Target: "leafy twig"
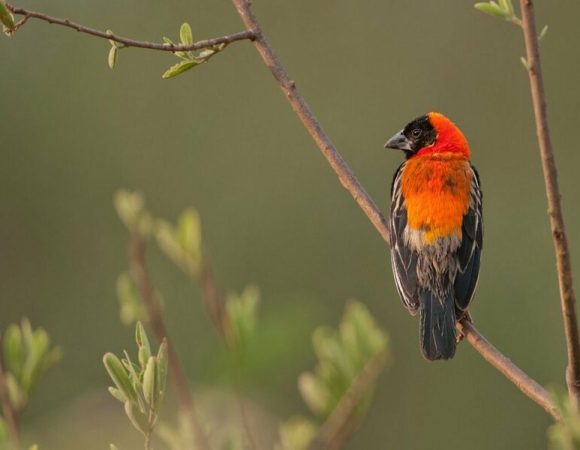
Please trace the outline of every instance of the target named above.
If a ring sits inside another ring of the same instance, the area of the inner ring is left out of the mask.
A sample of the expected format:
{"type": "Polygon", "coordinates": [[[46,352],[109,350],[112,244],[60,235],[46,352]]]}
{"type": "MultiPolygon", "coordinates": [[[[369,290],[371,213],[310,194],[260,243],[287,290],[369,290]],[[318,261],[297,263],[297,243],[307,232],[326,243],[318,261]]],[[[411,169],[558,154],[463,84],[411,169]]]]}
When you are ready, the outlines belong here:
{"type": "Polygon", "coordinates": [[[532,0],[519,0],[522,14],[522,26],[524,35],[527,58],[527,66],[536,125],[537,136],[540,149],[548,206],[548,210],[557,265],[557,272],[560,291],[561,307],[563,316],[568,358],[568,364],[566,376],[570,398],[578,405],[580,401],[580,347],[578,327],[576,313],[576,302],[574,290],[569,249],[561,205],[561,196],[558,184],[557,173],[548,124],[546,102],[533,4],[532,0]]]}
{"type": "Polygon", "coordinates": [[[24,16],[23,20],[17,23],[16,26],[12,32],[21,27],[27,20],[32,18],[73,29],[79,32],[116,42],[124,46],[171,52],[173,53],[178,52],[198,50],[223,44],[228,44],[242,40],[253,40],[254,36],[252,32],[248,30],[211,39],[203,40],[186,45],[182,44],[158,43],[136,40],[119,36],[113,33],[90,28],[80,24],[72,22],[69,19],[53,17],[43,13],[37,12],[7,4],[8,9],[14,14],[24,16]]]}
{"type": "Polygon", "coordinates": [[[180,408],[188,417],[197,445],[200,450],[209,450],[209,445],[201,425],[198,421],[187,379],[175,349],[170,339],[161,313],[161,309],[154,292],[147,270],[145,260],[145,240],[139,233],[134,232],[130,243],[129,256],[131,270],[134,278],[138,284],[139,290],[146,307],[151,328],[159,342],[167,338],[169,372],[173,380],[180,408]]]}

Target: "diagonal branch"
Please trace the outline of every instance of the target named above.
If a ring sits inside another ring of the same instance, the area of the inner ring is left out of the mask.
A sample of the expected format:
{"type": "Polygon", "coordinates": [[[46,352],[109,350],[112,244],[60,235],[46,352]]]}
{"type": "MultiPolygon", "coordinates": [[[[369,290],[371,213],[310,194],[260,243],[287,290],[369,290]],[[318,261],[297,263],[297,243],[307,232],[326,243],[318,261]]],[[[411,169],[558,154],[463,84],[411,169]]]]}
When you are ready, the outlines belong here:
{"type": "Polygon", "coordinates": [[[126,47],[131,47],[172,52],[197,50],[210,47],[221,44],[229,44],[236,41],[245,40],[253,40],[255,35],[250,31],[244,31],[211,39],[199,41],[188,45],[181,44],[157,43],[136,40],[116,35],[110,32],[105,32],[72,22],[68,19],[63,19],[50,16],[43,13],[33,11],[7,4],[8,9],[14,14],[23,16],[22,20],[16,24],[16,30],[31,18],[70,28],[82,33],[117,42],[126,47]]]}
{"type": "Polygon", "coordinates": [[[165,338],[167,343],[169,372],[175,387],[176,397],[179,407],[187,417],[196,443],[196,447],[200,450],[209,450],[209,444],[196,415],[187,378],[172,342],[169,337],[162,315],[160,305],[157,299],[147,271],[145,260],[145,252],[146,244],[143,236],[135,232],[131,239],[129,250],[129,257],[131,273],[136,282],[147,311],[149,324],[158,341],[162,342],[165,338]]]}
{"type": "Polygon", "coordinates": [[[557,265],[557,271],[567,348],[568,364],[566,376],[570,398],[577,406],[580,402],[580,348],[578,327],[576,315],[576,303],[573,284],[570,255],[561,204],[561,196],[558,184],[557,172],[548,124],[546,103],[533,4],[532,0],[520,0],[522,16],[522,25],[527,56],[527,66],[536,124],[537,135],[540,151],[548,204],[548,210],[557,265]]]}
{"type": "MultiPolygon", "coordinates": [[[[251,10],[251,3],[247,0],[232,0],[234,5],[247,29],[251,30],[255,35],[254,44],[264,63],[270,70],[297,115],[338,177],[342,185],[352,196],[385,241],[389,244],[389,233],[387,223],[375,204],[341,156],[329,137],[324,131],[296,87],[265,37],[259,23],[251,10]]],[[[511,381],[525,394],[557,418],[556,409],[545,390],[502,354],[481,335],[473,325],[463,328],[463,333],[472,346],[493,366],[511,381]]]]}

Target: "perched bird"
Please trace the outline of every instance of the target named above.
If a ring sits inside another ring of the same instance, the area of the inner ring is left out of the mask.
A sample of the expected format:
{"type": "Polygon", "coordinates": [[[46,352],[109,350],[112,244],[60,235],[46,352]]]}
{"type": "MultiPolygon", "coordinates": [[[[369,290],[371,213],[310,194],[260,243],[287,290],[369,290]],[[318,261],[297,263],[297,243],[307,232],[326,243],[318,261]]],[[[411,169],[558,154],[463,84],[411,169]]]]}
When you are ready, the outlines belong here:
{"type": "Polygon", "coordinates": [[[466,138],[456,125],[440,113],[431,112],[410,122],[405,128],[388,140],[385,147],[404,151],[406,159],[395,173],[391,188],[390,238],[392,266],[397,289],[404,305],[412,315],[420,314],[420,345],[424,357],[429,360],[449,359],[454,356],[456,348],[456,321],[468,316],[467,310],[477,285],[482,245],[482,197],[478,173],[470,162],[470,150],[466,138]]]}

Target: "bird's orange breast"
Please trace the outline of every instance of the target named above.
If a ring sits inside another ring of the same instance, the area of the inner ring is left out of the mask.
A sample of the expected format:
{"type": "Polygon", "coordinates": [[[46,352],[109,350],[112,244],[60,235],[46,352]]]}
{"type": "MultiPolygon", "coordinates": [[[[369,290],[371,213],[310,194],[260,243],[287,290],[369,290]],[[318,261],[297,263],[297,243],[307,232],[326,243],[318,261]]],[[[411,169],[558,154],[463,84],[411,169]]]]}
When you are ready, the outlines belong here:
{"type": "Polygon", "coordinates": [[[452,153],[439,153],[413,157],[407,161],[402,176],[402,188],[407,210],[408,226],[415,230],[423,231],[425,242],[432,242],[439,237],[444,237],[454,234],[461,238],[461,230],[463,219],[469,208],[472,173],[469,162],[466,158],[452,153]]]}

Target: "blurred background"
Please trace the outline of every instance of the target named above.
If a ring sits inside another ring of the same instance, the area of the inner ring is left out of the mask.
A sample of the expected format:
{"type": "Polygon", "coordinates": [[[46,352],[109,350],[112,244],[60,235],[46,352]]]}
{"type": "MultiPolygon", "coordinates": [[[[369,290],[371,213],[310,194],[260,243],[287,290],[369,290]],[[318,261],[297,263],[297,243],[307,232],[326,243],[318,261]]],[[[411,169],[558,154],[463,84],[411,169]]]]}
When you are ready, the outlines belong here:
{"type": "MultiPolygon", "coordinates": [[[[347,449],[543,449],[550,418],[493,369],[468,345],[462,345],[452,362],[429,364],[420,357],[417,322],[401,305],[393,284],[387,247],[330,170],[249,42],[236,43],[209,63],[167,82],[160,75],[176,61],[170,54],[134,49],[122,50],[116,70],[107,68],[108,42],[32,20],[11,38],[0,38],[0,132],[2,159],[0,166],[0,287],[0,328],[27,315],[35,326],[44,326],[64,352],[64,360],[45,377],[23,419],[24,432],[44,449],[103,449],[112,441],[128,448],[142,444],[105,388],[109,383],[101,362],[103,352],[133,349],[132,329],[120,324],[114,283],[126,266],[127,233],[112,207],[113,193],[120,188],[141,190],[154,214],[173,220],[187,206],[196,206],[202,215],[205,244],[221,285],[239,292],[250,281],[262,289],[259,333],[264,337],[244,386],[245,394],[270,420],[307,412],[296,387],[296,377],[315,363],[310,337],[316,325],[336,325],[349,298],[361,299],[391,336],[392,365],[381,377],[369,416],[347,449]]],[[[518,58],[524,53],[521,33],[515,27],[477,12],[470,2],[435,2],[316,0],[254,0],[254,8],[271,42],[322,124],[372,197],[386,212],[391,177],[404,155],[383,149],[383,142],[412,118],[435,109],[455,120],[469,138],[484,190],[485,238],[481,278],[471,314],[482,333],[543,385],[564,384],[565,351],[553,255],[527,77],[518,58]]],[[[576,279],[580,280],[579,153],[576,140],[580,94],[577,82],[580,61],[573,49],[580,40],[580,4],[537,2],[538,25],[550,24],[542,49],[551,123],[576,279]]],[[[229,0],[155,1],[15,0],[14,4],[139,39],[159,41],[163,35],[177,38],[180,23],[188,21],[197,40],[243,29],[229,0]]],[[[230,390],[231,383],[222,345],[202,307],[199,290],[155,249],[148,255],[154,282],[165,301],[167,321],[197,395],[230,390]]]]}

